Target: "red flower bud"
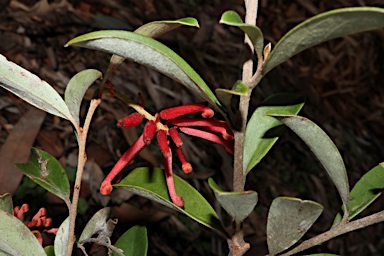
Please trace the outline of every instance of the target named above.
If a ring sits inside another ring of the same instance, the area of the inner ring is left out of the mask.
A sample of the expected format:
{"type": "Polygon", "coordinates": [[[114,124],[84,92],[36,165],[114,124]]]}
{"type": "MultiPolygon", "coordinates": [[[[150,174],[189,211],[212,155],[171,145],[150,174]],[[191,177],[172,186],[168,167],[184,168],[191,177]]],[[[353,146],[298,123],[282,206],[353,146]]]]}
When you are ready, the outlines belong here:
{"type": "Polygon", "coordinates": [[[151,120],[148,120],[144,128],[143,135],[143,139],[145,144],[148,145],[150,144],[153,138],[154,137],[157,130],[156,124],[155,121],[151,120]]]}
{"type": "Polygon", "coordinates": [[[167,137],[167,135],[165,131],[163,130],[159,130],[157,134],[157,137],[158,145],[161,151],[165,158],[168,158],[172,156],[171,150],[168,144],[167,137]]]}
{"type": "Polygon", "coordinates": [[[173,125],[174,124],[180,127],[189,127],[194,126],[205,127],[201,129],[203,129],[209,131],[221,133],[224,139],[229,140],[233,140],[234,136],[232,131],[227,123],[227,122],[222,121],[218,120],[202,119],[192,118],[179,118],[171,121],[173,125]]]}
{"type": "Polygon", "coordinates": [[[180,207],[182,207],[184,206],[184,202],[183,198],[176,193],[175,187],[172,170],[172,154],[168,157],[164,158],[164,165],[165,169],[166,181],[170,197],[172,202],[176,205],[180,207]]]}
{"type": "Polygon", "coordinates": [[[189,135],[199,137],[216,143],[224,145],[227,152],[231,154],[233,154],[234,153],[233,144],[230,142],[214,134],[204,131],[192,128],[186,127],[179,127],[179,130],[184,133],[189,135]]]}
{"type": "Polygon", "coordinates": [[[193,171],[193,169],[190,163],[186,161],[186,159],[181,147],[174,147],[173,150],[174,150],[182,165],[182,169],[185,175],[193,171]]]}
{"type": "Polygon", "coordinates": [[[132,113],[134,114],[129,115],[122,119],[118,121],[117,126],[120,128],[126,128],[138,126],[142,121],[143,117],[141,114],[137,113],[132,113]]]}
{"type": "Polygon", "coordinates": [[[183,145],[183,141],[182,141],[180,136],[178,132],[176,127],[173,127],[169,129],[169,132],[168,130],[170,136],[172,140],[176,146],[177,147],[181,147],[183,145]]]}
{"type": "Polygon", "coordinates": [[[202,116],[206,118],[210,118],[214,116],[214,111],[208,107],[207,108],[206,103],[196,103],[192,104],[188,104],[171,108],[165,109],[163,110],[159,113],[161,118],[165,120],[171,120],[181,116],[189,114],[202,113],[202,116]]]}

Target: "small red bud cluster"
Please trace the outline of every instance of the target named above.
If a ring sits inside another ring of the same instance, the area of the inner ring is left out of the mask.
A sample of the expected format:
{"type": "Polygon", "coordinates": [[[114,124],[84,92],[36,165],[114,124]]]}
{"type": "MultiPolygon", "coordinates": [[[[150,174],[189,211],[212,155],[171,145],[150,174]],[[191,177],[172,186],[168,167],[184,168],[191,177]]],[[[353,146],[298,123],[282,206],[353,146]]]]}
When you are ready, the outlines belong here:
{"type": "MultiPolygon", "coordinates": [[[[34,228],[35,229],[31,231],[36,237],[41,245],[43,241],[43,239],[41,233],[38,229],[39,229],[43,228],[43,232],[49,233],[56,234],[58,230],[58,228],[45,229],[52,225],[52,220],[51,218],[47,218],[47,212],[45,208],[40,208],[38,212],[35,214],[30,222],[26,223],[26,226],[30,229],[34,228]]],[[[14,208],[14,216],[19,219],[22,220],[23,214],[29,211],[29,206],[28,204],[24,204],[20,207],[18,206],[14,208]]]]}
{"type": "MultiPolygon", "coordinates": [[[[157,132],[157,139],[158,145],[164,157],[164,165],[168,189],[170,197],[173,203],[180,207],[184,207],[184,202],[182,197],[176,194],[172,172],[172,152],[175,152],[182,165],[182,169],[185,174],[192,172],[192,166],[186,159],[182,150],[183,141],[180,136],[179,131],[185,134],[198,137],[223,145],[228,153],[233,154],[233,133],[227,123],[223,121],[208,119],[213,117],[214,111],[208,107],[206,103],[199,103],[195,104],[189,104],[165,109],[156,114],[153,120],[148,120],[144,127],[143,133],[138,139],[122,156],[101,184],[100,192],[105,195],[111,194],[112,188],[111,182],[116,176],[146,145],[149,145],[157,132]],[[183,115],[201,113],[203,118],[182,118],[183,115]]],[[[118,121],[117,126],[121,128],[133,127],[139,125],[145,117],[139,113],[134,113],[118,121]]]]}

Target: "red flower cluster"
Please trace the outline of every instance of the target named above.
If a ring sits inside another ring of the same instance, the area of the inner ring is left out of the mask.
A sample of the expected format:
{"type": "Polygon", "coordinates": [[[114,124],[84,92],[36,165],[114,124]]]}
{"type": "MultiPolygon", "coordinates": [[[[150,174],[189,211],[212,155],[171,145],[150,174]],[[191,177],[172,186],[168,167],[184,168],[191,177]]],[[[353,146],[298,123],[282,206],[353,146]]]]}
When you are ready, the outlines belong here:
{"type": "Polygon", "coordinates": [[[102,183],[99,191],[104,195],[110,194],[112,190],[111,182],[122,169],[147,145],[149,145],[157,132],[157,139],[158,145],[164,157],[164,165],[168,189],[172,202],[181,208],[184,204],[182,197],[176,194],[172,172],[172,150],[181,162],[183,172],[187,174],[192,171],[192,166],[186,160],[182,148],[183,143],[180,137],[179,132],[198,137],[223,145],[228,153],[233,154],[233,134],[227,123],[223,121],[207,119],[213,117],[214,111],[204,103],[184,105],[163,110],[154,116],[151,115],[143,109],[135,108],[139,113],[132,114],[118,121],[117,126],[121,128],[126,128],[136,126],[140,124],[144,118],[148,120],[144,127],[143,133],[138,139],[122,156],[102,183]],[[200,118],[179,118],[188,114],[195,114],[200,113],[206,119],[200,118]]]}
{"type": "MultiPolygon", "coordinates": [[[[32,230],[32,233],[35,235],[41,245],[43,241],[43,239],[41,233],[37,228],[45,228],[49,227],[52,223],[52,219],[46,217],[47,212],[45,208],[40,208],[40,209],[35,215],[30,222],[25,225],[30,229],[35,228],[37,229],[32,230]]],[[[14,208],[14,216],[21,220],[23,220],[22,219],[24,213],[29,211],[29,206],[28,204],[24,204],[20,207],[18,206],[14,208]]],[[[52,234],[56,234],[58,230],[58,228],[53,228],[49,229],[43,229],[43,232],[52,233],[52,234]]]]}

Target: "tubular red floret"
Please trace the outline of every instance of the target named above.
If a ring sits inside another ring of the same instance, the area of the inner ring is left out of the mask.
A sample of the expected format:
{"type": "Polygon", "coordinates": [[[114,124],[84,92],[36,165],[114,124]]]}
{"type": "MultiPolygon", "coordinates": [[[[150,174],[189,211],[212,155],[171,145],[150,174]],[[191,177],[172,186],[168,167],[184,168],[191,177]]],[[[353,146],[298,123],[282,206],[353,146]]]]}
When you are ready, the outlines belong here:
{"type": "Polygon", "coordinates": [[[144,148],[145,144],[143,139],[143,135],[141,135],[137,140],[123,155],[118,161],[104,180],[101,185],[100,192],[104,195],[108,195],[112,192],[112,187],[111,182],[130,161],[144,148]]]}
{"type": "Polygon", "coordinates": [[[144,128],[143,135],[144,144],[149,145],[154,137],[157,130],[156,124],[155,121],[151,120],[148,120],[144,128]]]}
{"type": "Polygon", "coordinates": [[[159,130],[157,134],[157,137],[158,145],[164,157],[164,158],[168,158],[172,156],[171,150],[168,144],[167,137],[167,135],[165,131],[163,130],[159,130]]]}
{"type": "Polygon", "coordinates": [[[163,110],[159,113],[161,118],[165,120],[171,120],[181,116],[189,114],[202,113],[202,116],[206,118],[210,118],[214,115],[214,111],[208,107],[207,106],[205,102],[201,103],[188,104],[167,109],[163,110]]]}
{"type": "Polygon", "coordinates": [[[122,119],[118,121],[117,126],[120,128],[126,128],[138,126],[142,121],[143,117],[141,114],[137,113],[132,113],[134,114],[129,115],[122,119]]]}
{"type": "Polygon", "coordinates": [[[227,123],[227,122],[219,120],[202,119],[194,118],[180,118],[170,121],[173,122],[171,123],[180,127],[189,127],[193,126],[200,127],[205,127],[201,129],[208,131],[221,133],[224,139],[229,140],[233,140],[234,136],[232,131],[227,123]]]}
{"type": "Polygon", "coordinates": [[[211,141],[215,143],[221,144],[226,147],[225,148],[228,153],[233,154],[234,152],[233,145],[231,142],[224,139],[216,135],[209,132],[204,131],[192,128],[186,127],[179,127],[179,130],[184,133],[189,135],[198,137],[211,141]]]}
{"type": "Polygon", "coordinates": [[[175,187],[172,170],[172,153],[170,157],[164,158],[164,165],[166,177],[166,181],[168,189],[169,194],[172,202],[176,205],[180,207],[182,207],[184,206],[184,202],[183,198],[176,193],[175,187]]]}
{"type": "Polygon", "coordinates": [[[169,132],[168,130],[170,136],[172,140],[176,146],[177,147],[181,147],[183,145],[183,141],[182,141],[180,136],[178,132],[176,127],[173,127],[169,129],[169,132]]]}
{"type": "Polygon", "coordinates": [[[193,169],[190,163],[188,162],[187,161],[181,147],[174,147],[173,149],[180,161],[182,165],[182,169],[185,174],[191,173],[193,170],[193,169]]]}

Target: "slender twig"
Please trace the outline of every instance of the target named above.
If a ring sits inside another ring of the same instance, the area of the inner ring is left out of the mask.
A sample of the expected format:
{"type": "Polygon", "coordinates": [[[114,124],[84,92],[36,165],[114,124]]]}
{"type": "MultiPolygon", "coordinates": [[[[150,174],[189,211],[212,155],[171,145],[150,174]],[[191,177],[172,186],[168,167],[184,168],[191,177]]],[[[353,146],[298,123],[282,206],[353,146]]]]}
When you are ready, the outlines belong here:
{"type": "MultiPolygon", "coordinates": [[[[249,89],[248,94],[244,96],[240,97],[239,109],[239,113],[241,117],[241,125],[240,130],[234,132],[235,142],[234,160],[233,191],[244,191],[245,178],[246,174],[243,165],[244,136],[248,113],[250,96],[252,92],[252,88],[256,85],[252,85],[253,71],[253,61],[252,58],[245,61],[243,65],[242,81],[249,89]]],[[[235,223],[235,232],[229,242],[230,246],[230,255],[243,255],[249,248],[249,244],[244,241],[243,233],[241,223],[235,223]]],[[[246,10],[245,23],[255,25],[256,23],[258,4],[258,0],[245,0],[245,8],[246,10]]],[[[250,49],[253,54],[254,48],[247,34],[245,37],[245,43],[250,49]]],[[[260,64],[257,69],[261,69],[260,64]]]]}
{"type": "Polygon", "coordinates": [[[95,111],[98,106],[101,102],[101,99],[92,99],[90,105],[84,124],[83,128],[79,128],[77,131],[78,135],[78,142],[79,146],[78,163],[76,177],[73,194],[71,207],[69,216],[70,216],[69,230],[68,235],[68,239],[67,256],[71,256],[72,254],[73,247],[75,240],[75,236],[74,232],[75,228],[75,222],[77,213],[77,209],[78,203],[83,172],[85,163],[87,159],[85,151],[86,142],[87,136],[92,118],[95,111]]]}
{"type": "Polygon", "coordinates": [[[346,233],[359,229],[378,223],[384,221],[384,211],[379,212],[360,219],[347,223],[341,223],[337,226],[333,228],[328,231],[314,237],[303,242],[299,245],[291,250],[281,255],[282,256],[288,256],[307,249],[317,245],[319,245],[331,239],[346,233]]]}

